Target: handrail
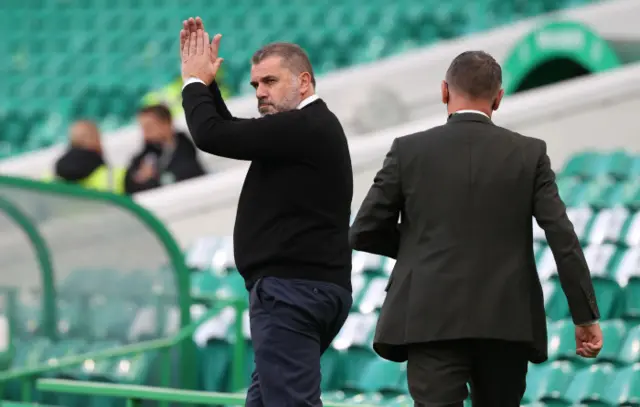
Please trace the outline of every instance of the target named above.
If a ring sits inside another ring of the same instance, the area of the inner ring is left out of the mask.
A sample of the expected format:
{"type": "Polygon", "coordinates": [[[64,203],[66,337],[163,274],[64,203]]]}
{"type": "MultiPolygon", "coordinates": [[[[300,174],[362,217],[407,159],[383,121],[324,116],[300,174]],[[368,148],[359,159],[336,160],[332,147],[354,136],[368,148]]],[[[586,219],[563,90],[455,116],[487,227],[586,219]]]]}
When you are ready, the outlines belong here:
{"type": "MultiPolygon", "coordinates": [[[[141,401],[145,400],[169,403],[175,403],[217,405],[245,405],[246,394],[222,393],[175,389],[133,385],[87,382],[58,379],[39,379],[36,386],[39,391],[95,396],[126,398],[128,407],[142,406],[141,401]]],[[[324,407],[356,407],[343,403],[325,402],[324,407]]],[[[358,404],[357,407],[373,407],[365,404],[358,404]]]]}
{"type": "MultiPolygon", "coordinates": [[[[197,321],[182,329],[175,335],[169,338],[156,339],[105,350],[92,352],[80,355],[66,357],[58,359],[52,359],[42,365],[0,372],[0,390],[9,380],[22,379],[29,380],[41,375],[67,368],[75,367],[82,364],[87,360],[99,361],[119,357],[125,357],[144,352],[165,350],[178,345],[185,340],[189,340],[199,326],[214,316],[223,308],[228,306],[243,307],[242,300],[219,300],[197,321]]],[[[23,383],[22,390],[22,401],[31,402],[30,387],[31,382],[23,383]]],[[[169,371],[167,366],[163,375],[164,380],[163,385],[168,385],[168,377],[169,371]]],[[[235,348],[243,348],[242,341],[236,341],[235,348]]],[[[234,364],[231,369],[242,369],[241,365],[234,364]]],[[[241,327],[241,318],[235,322],[241,327]]],[[[240,377],[234,371],[233,378],[240,377]]],[[[201,297],[200,301],[205,300],[201,297]]]]}

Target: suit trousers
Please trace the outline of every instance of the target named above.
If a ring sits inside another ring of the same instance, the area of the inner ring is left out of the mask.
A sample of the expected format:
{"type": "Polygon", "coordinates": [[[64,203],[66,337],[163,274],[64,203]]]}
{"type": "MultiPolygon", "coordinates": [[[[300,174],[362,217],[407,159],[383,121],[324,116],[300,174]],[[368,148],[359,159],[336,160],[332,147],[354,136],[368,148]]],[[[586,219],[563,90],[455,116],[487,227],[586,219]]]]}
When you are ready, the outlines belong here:
{"type": "Polygon", "coordinates": [[[415,402],[415,407],[462,407],[470,388],[473,407],[519,407],[526,388],[526,377],[528,366],[528,348],[524,343],[485,339],[459,339],[409,345],[408,353],[407,376],[410,393],[415,402]]]}
{"type": "Polygon", "coordinates": [[[245,407],[321,407],[321,383],[320,358],[344,324],[352,304],[352,295],[347,289],[331,283],[305,280],[264,277],[256,282],[250,289],[250,305],[249,309],[250,325],[255,361],[255,368],[247,395],[245,407]]]}

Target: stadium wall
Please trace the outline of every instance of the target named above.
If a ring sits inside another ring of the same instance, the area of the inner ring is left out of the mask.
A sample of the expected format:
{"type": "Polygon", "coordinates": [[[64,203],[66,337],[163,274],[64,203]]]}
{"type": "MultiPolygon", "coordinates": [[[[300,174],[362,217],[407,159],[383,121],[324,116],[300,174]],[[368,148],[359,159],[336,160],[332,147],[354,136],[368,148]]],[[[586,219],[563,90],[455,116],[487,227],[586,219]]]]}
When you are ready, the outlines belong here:
{"type": "MultiPolygon", "coordinates": [[[[640,142],[639,131],[633,119],[640,105],[640,63],[596,76],[589,76],[528,92],[515,95],[507,100],[495,116],[496,123],[530,136],[541,138],[548,143],[548,151],[555,168],[559,168],[572,153],[585,149],[609,150],[619,148],[640,152],[640,142]]],[[[202,235],[230,235],[233,228],[237,201],[247,167],[246,163],[238,168],[138,195],[135,200],[161,218],[183,245],[202,235]]],[[[350,146],[354,168],[354,192],[353,207],[355,211],[364,197],[394,138],[433,127],[445,123],[445,115],[439,114],[431,118],[412,122],[389,129],[373,133],[366,137],[350,139],[350,146]]]]}
{"type": "MultiPolygon", "coordinates": [[[[637,17],[640,13],[640,0],[612,0],[577,9],[573,9],[529,20],[487,32],[455,40],[442,42],[433,46],[365,66],[359,66],[327,75],[318,80],[318,92],[342,121],[349,136],[368,134],[373,131],[445,112],[439,100],[439,84],[451,59],[464,50],[473,49],[483,49],[493,54],[499,61],[504,62],[515,44],[527,34],[549,20],[573,20],[582,22],[600,35],[619,43],[631,43],[640,39],[640,33],[637,29],[637,17]]],[[[0,162],[0,173],[39,177],[51,168],[52,164],[64,147],[55,147],[0,162]]],[[[136,126],[129,126],[106,136],[105,149],[108,160],[115,165],[125,165],[140,144],[140,137],[136,126]]],[[[235,99],[229,103],[230,110],[239,117],[252,117],[257,115],[256,103],[253,95],[235,99]]],[[[228,168],[237,165],[236,161],[203,155],[203,160],[210,169],[228,168]]],[[[186,129],[184,118],[177,119],[177,128],[186,129]]]]}

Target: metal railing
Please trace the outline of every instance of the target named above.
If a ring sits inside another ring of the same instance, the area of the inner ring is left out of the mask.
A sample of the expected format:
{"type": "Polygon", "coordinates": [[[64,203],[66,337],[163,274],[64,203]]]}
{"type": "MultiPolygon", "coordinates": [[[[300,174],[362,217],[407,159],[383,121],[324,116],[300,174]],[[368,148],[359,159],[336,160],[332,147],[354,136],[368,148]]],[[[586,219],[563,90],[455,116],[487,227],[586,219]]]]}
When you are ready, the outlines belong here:
{"type": "MultiPolygon", "coordinates": [[[[167,405],[171,403],[178,403],[190,405],[205,405],[242,406],[245,402],[245,394],[220,393],[184,390],[132,385],[98,383],[56,379],[39,379],[37,383],[37,389],[41,391],[89,396],[96,396],[120,398],[126,399],[126,407],[141,407],[144,401],[155,401],[162,405],[167,405]]],[[[346,404],[341,403],[325,402],[324,407],[356,407],[346,404]]],[[[374,407],[364,404],[358,404],[358,407],[374,407]]]]}

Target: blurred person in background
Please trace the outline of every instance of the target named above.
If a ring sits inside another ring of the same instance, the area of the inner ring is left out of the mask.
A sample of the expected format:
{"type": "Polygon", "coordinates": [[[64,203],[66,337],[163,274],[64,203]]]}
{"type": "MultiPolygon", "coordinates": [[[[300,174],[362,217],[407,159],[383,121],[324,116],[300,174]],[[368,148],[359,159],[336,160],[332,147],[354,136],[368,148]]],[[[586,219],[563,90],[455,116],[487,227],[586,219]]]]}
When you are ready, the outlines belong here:
{"type": "Polygon", "coordinates": [[[141,108],[137,118],[143,134],[144,145],[141,151],[134,156],[127,170],[125,180],[125,190],[127,194],[131,194],[156,188],[166,185],[197,177],[205,174],[203,167],[198,160],[195,147],[187,135],[174,129],[170,110],[165,105],[152,105],[141,108]]]}
{"type": "Polygon", "coordinates": [[[100,131],[94,122],[87,120],[81,120],[71,124],[69,137],[70,143],[68,150],[54,164],[54,176],[50,178],[77,184],[88,188],[121,194],[124,193],[124,187],[125,169],[111,167],[107,164],[103,154],[100,131]]]}
{"type": "Polygon", "coordinates": [[[228,110],[215,81],[217,69],[223,61],[217,55],[221,35],[216,35],[210,46],[200,18],[186,21],[180,35],[182,48],[183,102],[187,123],[196,144],[203,151],[223,157],[251,161],[239,200],[233,238],[235,259],[238,271],[244,277],[249,294],[249,315],[255,366],[245,405],[249,407],[303,407],[321,406],[320,389],[321,379],[320,358],[344,324],[352,304],[351,287],[351,251],[347,243],[353,187],[353,176],[347,140],[339,120],[315,93],[315,79],[309,58],[302,48],[292,43],[273,43],[263,47],[252,56],[251,83],[255,89],[261,118],[251,119],[234,118],[228,110]]]}

